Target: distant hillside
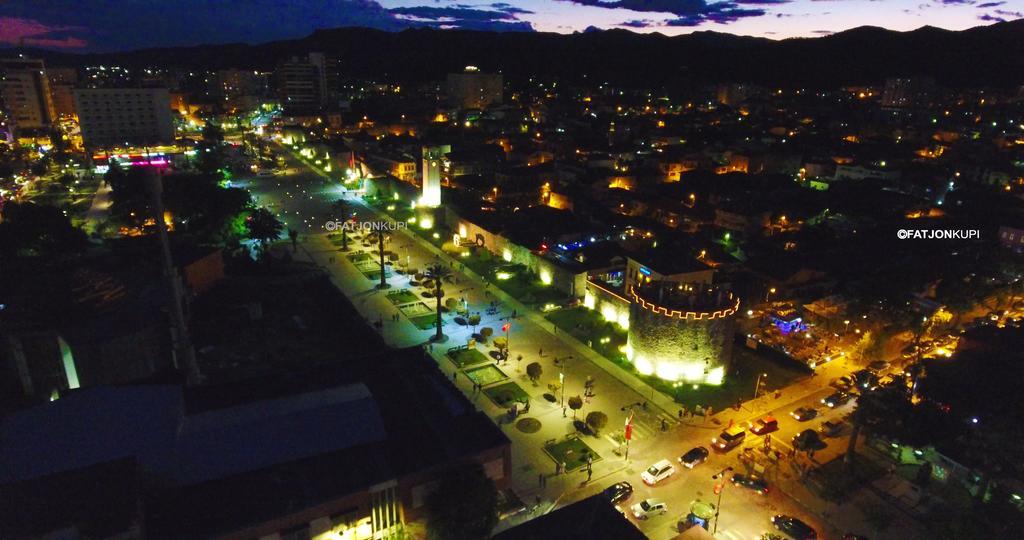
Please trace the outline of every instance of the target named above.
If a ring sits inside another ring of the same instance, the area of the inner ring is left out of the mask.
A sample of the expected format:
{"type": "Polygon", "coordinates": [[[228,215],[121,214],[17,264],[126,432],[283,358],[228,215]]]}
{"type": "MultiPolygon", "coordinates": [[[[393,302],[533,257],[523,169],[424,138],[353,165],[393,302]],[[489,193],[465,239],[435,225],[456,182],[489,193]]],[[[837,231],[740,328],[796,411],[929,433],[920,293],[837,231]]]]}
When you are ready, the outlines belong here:
{"type": "Polygon", "coordinates": [[[378,77],[404,82],[438,80],[442,74],[472,64],[518,79],[533,75],[556,76],[571,80],[581,78],[647,86],[739,81],[785,86],[835,87],[841,84],[875,84],[890,76],[928,75],[949,86],[1010,86],[1024,84],[1024,19],[954,32],[926,27],[907,33],[866,26],[824,37],[790,39],[779,41],[709,32],[670,37],[659,34],[638,34],[623,30],[595,31],[568,35],[549,33],[500,33],[414,29],[393,33],[363,28],[342,28],[318,31],[304,38],[256,45],[234,44],[140,50],[126,53],[77,55],[47,51],[24,50],[26,54],[42,56],[55,65],[79,65],[105,62],[131,66],[162,66],[200,69],[234,67],[270,70],[282,57],[306,51],[323,51],[341,56],[347,76],[378,77]]]}

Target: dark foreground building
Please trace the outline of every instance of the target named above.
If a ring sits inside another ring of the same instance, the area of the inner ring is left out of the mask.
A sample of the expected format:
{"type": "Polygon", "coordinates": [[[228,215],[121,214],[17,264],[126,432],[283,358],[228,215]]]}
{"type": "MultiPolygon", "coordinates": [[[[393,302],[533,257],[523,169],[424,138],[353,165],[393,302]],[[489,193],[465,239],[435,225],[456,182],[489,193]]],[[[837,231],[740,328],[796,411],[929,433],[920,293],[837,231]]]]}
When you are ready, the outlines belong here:
{"type": "Polygon", "coordinates": [[[340,364],[227,385],[188,388],[172,385],[103,386],[75,391],[51,403],[11,415],[0,425],[0,537],[15,539],[55,535],[61,538],[336,538],[350,540],[374,538],[401,531],[406,521],[422,517],[426,497],[446,468],[468,462],[480,463],[499,489],[507,485],[510,472],[510,444],[504,434],[457,391],[431,360],[416,348],[345,360],[340,364]]]}

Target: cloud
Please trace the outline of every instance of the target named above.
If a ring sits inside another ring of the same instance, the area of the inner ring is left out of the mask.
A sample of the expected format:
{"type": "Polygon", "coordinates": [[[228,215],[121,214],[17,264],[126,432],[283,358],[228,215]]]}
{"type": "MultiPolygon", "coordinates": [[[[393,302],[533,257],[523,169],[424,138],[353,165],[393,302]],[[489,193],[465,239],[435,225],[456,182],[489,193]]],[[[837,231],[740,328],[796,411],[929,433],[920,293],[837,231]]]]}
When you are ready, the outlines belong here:
{"type": "Polygon", "coordinates": [[[659,26],[661,23],[647,19],[637,19],[633,20],[628,20],[623,22],[619,24],[619,26],[631,28],[647,28],[659,26]]]}
{"type": "MultiPolygon", "coordinates": [[[[473,6],[440,7],[436,5],[387,9],[376,0],[176,0],[172,2],[148,2],[136,0],[0,0],[0,43],[18,44],[23,37],[26,45],[56,48],[81,48],[102,51],[232,42],[254,43],[303,37],[318,29],[357,26],[396,31],[412,27],[450,28],[507,31],[533,31],[532,24],[517,17],[529,11],[504,2],[473,6]],[[62,37],[52,37],[50,32],[67,31],[62,37]]],[[[422,0],[422,4],[435,3],[430,0],[422,0]]]]}
{"type": "Polygon", "coordinates": [[[745,8],[744,5],[779,5],[789,3],[790,0],[726,0],[710,2],[706,0],[561,0],[581,5],[615,10],[620,9],[646,13],[668,13],[677,17],[664,23],[669,26],[696,26],[705,22],[728,23],[742,18],[764,16],[766,11],[760,8],[745,8]]]}
{"type": "Polygon", "coordinates": [[[428,26],[477,30],[532,31],[532,25],[528,22],[518,20],[515,12],[523,12],[517,8],[507,8],[500,10],[491,10],[479,9],[468,6],[459,5],[447,7],[423,6],[404,7],[389,9],[388,13],[395,15],[399,19],[413,22],[428,26]]]}
{"type": "Polygon", "coordinates": [[[50,26],[32,19],[0,16],[0,43],[4,44],[13,45],[62,49],[80,49],[89,45],[85,40],[75,36],[76,27],[66,26],[50,26]]]}
{"type": "Polygon", "coordinates": [[[993,15],[989,14],[983,14],[979,16],[978,15],[978,19],[983,21],[990,22],[1007,22],[1007,19],[993,15]]]}
{"type": "Polygon", "coordinates": [[[999,1],[995,2],[990,2],[979,4],[975,7],[980,8],[989,8],[998,7],[1003,5],[1007,2],[1002,1],[999,1]]]}
{"type": "Polygon", "coordinates": [[[971,5],[975,4],[975,0],[932,0],[936,3],[944,5],[971,5]]]}

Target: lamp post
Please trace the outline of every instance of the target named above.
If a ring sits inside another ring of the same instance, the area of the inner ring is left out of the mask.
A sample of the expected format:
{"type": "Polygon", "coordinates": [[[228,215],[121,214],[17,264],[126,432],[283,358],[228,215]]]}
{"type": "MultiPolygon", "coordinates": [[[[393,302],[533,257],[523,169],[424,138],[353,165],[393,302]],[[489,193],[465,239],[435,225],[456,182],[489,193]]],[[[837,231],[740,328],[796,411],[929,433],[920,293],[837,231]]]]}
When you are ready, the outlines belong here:
{"type": "Polygon", "coordinates": [[[849,325],[851,321],[849,320],[844,320],[844,334],[845,336],[847,332],[848,334],[849,325]]]}
{"type": "Polygon", "coordinates": [[[761,373],[758,377],[756,382],[754,394],[754,398],[755,400],[758,396],[761,384],[762,379],[763,377],[767,377],[767,373],[761,373]]]}
{"type": "Polygon", "coordinates": [[[717,528],[721,506],[722,494],[725,485],[724,478],[725,473],[734,470],[731,466],[723,469],[712,477],[713,480],[722,480],[721,486],[717,489],[718,499],[715,509],[715,523],[713,527],[712,534],[713,535],[717,533],[717,528]]]}
{"type": "Polygon", "coordinates": [[[776,293],[776,288],[772,287],[766,292],[765,296],[765,300],[766,304],[769,300],[769,297],[774,294],[776,293]]]}

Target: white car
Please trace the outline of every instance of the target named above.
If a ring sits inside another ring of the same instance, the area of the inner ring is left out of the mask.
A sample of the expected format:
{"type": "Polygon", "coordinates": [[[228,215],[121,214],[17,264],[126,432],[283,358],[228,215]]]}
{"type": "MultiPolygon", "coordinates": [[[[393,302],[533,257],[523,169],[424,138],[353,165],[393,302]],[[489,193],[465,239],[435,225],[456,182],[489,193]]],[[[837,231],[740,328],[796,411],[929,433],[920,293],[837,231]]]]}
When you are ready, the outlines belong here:
{"type": "Polygon", "coordinates": [[[632,506],[631,509],[633,516],[638,519],[646,519],[653,515],[659,515],[667,513],[667,504],[659,499],[650,498],[652,499],[646,499],[632,506]]]}
{"type": "Polygon", "coordinates": [[[669,460],[662,460],[654,464],[641,474],[641,477],[645,484],[650,485],[654,485],[674,474],[675,469],[669,460]]]}

